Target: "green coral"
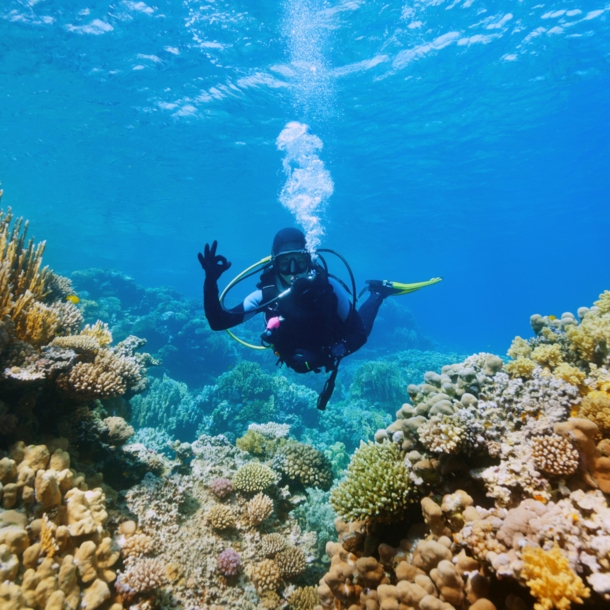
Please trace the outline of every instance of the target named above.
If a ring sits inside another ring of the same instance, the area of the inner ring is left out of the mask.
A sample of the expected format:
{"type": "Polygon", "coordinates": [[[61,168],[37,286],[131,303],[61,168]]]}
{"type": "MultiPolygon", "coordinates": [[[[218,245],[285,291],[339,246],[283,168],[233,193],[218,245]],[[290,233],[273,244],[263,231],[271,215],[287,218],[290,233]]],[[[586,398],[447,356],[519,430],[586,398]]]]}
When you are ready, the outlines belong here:
{"type": "Polygon", "coordinates": [[[279,449],[274,459],[274,464],[289,480],[299,482],[305,487],[317,487],[326,490],[330,488],[333,479],[332,466],[330,462],[322,452],[312,446],[296,442],[289,442],[279,449]]]}
{"type": "Polygon", "coordinates": [[[410,502],[409,494],[410,484],[408,472],[403,460],[402,451],[396,443],[386,442],[380,444],[372,443],[362,443],[351,459],[345,479],[331,492],[330,503],[339,516],[343,519],[350,522],[359,520],[393,522],[400,519],[410,502]]]}
{"type": "Polygon", "coordinates": [[[241,467],[236,473],[233,479],[233,486],[240,491],[248,493],[254,493],[263,491],[276,482],[276,476],[272,469],[264,465],[257,462],[250,462],[241,467]]]}
{"type": "Polygon", "coordinates": [[[244,435],[236,440],[237,447],[253,455],[268,457],[272,457],[277,452],[278,448],[287,442],[284,438],[270,437],[262,434],[254,430],[248,430],[244,435]]]}

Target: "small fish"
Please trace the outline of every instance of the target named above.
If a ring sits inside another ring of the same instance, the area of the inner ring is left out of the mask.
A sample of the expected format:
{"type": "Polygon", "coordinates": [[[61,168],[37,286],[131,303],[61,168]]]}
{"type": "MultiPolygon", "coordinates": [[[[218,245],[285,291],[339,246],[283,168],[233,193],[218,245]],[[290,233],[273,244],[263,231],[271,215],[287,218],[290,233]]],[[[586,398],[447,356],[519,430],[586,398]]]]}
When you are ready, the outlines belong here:
{"type": "Polygon", "coordinates": [[[554,315],[549,315],[548,317],[550,321],[556,320],[558,318],[554,315]]]}
{"type": "Polygon", "coordinates": [[[70,295],[66,297],[66,300],[74,304],[76,304],[80,302],[80,300],[78,296],[74,295],[70,295]]]}

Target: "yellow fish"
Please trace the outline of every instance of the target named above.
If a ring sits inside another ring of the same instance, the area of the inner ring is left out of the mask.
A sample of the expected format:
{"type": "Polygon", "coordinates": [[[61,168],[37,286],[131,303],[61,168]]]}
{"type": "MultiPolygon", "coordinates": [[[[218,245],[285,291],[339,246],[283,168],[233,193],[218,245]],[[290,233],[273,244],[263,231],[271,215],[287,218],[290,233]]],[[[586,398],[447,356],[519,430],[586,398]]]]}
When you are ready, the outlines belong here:
{"type": "Polygon", "coordinates": [[[554,315],[549,315],[548,317],[550,321],[556,320],[558,318],[554,315]]]}
{"type": "Polygon", "coordinates": [[[66,300],[74,304],[76,304],[80,302],[80,300],[78,296],[74,295],[70,295],[66,297],[66,300]]]}

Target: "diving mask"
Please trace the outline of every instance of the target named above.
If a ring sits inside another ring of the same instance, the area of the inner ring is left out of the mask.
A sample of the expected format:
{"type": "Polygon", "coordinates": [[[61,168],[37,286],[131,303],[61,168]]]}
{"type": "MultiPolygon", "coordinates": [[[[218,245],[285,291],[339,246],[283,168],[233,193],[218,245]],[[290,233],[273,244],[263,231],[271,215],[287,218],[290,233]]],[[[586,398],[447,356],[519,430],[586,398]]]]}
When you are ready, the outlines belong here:
{"type": "Polygon", "coordinates": [[[283,253],[275,257],[274,264],[276,271],[283,275],[298,275],[307,272],[311,265],[311,255],[307,252],[300,251],[296,252],[291,252],[283,253]]]}

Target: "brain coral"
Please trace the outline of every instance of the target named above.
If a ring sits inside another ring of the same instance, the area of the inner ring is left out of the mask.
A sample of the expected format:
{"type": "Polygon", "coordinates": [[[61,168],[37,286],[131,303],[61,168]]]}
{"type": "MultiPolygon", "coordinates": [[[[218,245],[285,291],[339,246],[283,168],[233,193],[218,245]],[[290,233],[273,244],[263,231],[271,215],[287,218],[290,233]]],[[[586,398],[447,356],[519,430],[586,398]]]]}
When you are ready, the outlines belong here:
{"type": "Polygon", "coordinates": [[[296,547],[289,547],[275,555],[275,560],[280,572],[281,576],[285,578],[292,578],[300,575],[306,570],[306,560],[305,553],[300,549],[296,547]]]}
{"type": "Polygon", "coordinates": [[[291,480],[300,482],[304,487],[318,487],[328,491],[332,482],[332,466],[330,462],[322,452],[312,446],[300,443],[290,443],[279,449],[274,462],[278,468],[291,480]]]}
{"type": "Polygon", "coordinates": [[[408,472],[402,458],[402,453],[398,445],[386,441],[380,444],[362,443],[352,457],[344,480],[331,492],[330,501],[332,506],[341,518],[347,521],[365,520],[386,521],[390,522],[400,517],[409,504],[409,494],[410,484],[408,472]]]}
{"type": "Polygon", "coordinates": [[[249,462],[241,467],[236,473],[233,479],[233,484],[235,488],[242,492],[251,493],[261,492],[276,482],[276,476],[272,469],[262,464],[255,462],[249,462]]]}

